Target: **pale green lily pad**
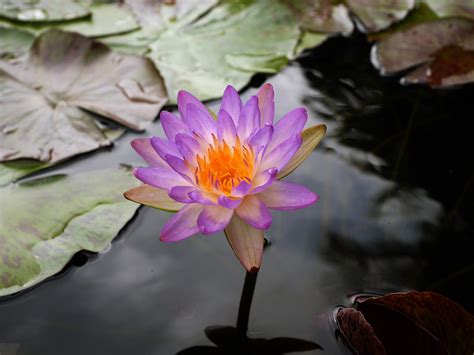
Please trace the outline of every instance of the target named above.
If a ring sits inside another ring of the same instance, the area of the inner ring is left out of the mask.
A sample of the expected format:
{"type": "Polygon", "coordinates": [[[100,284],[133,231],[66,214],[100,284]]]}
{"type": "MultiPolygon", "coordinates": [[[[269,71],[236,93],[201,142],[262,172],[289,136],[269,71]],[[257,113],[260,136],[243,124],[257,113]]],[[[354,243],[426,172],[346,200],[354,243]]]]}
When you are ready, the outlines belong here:
{"type": "Polygon", "coordinates": [[[197,21],[182,28],[166,30],[154,41],[150,44],[151,52],[149,56],[163,75],[170,97],[174,98],[180,89],[188,90],[202,100],[220,97],[227,84],[239,89],[246,85],[256,72],[274,73],[282,69],[293,54],[301,34],[296,21],[289,9],[280,2],[271,0],[260,0],[234,3],[227,2],[215,7],[208,13],[197,21]]]}
{"type": "Polygon", "coordinates": [[[154,119],[167,100],[166,92],[161,77],[150,61],[142,57],[115,54],[104,45],[77,34],[52,30],[39,37],[33,45],[27,57],[16,61],[0,61],[0,103],[2,107],[0,114],[0,161],[10,161],[18,159],[34,159],[47,163],[54,163],[110,144],[110,141],[97,125],[91,112],[99,114],[135,130],[141,130],[154,119]]]}
{"type": "Polygon", "coordinates": [[[66,31],[75,32],[90,37],[100,37],[126,33],[139,29],[140,26],[132,13],[126,7],[115,4],[94,4],[90,6],[91,16],[86,18],[74,21],[67,21],[43,24],[27,23],[13,22],[0,18],[0,26],[18,29],[32,34],[38,36],[43,33],[52,28],[60,29],[66,31]]]}
{"type": "Polygon", "coordinates": [[[83,250],[99,252],[105,249],[135,213],[138,205],[123,199],[122,192],[138,184],[130,172],[123,169],[110,169],[68,176],[57,176],[34,180],[30,182],[11,187],[0,188],[0,199],[2,203],[0,209],[0,296],[8,295],[31,287],[60,271],[69,261],[76,252],[83,250]]]}
{"type": "Polygon", "coordinates": [[[89,10],[78,1],[72,0],[2,0],[0,8],[0,16],[11,19],[16,21],[33,22],[61,21],[75,19],[84,17],[90,14],[89,10]]]}
{"type": "Polygon", "coordinates": [[[13,58],[21,55],[26,53],[29,49],[34,40],[34,36],[26,32],[20,31],[15,29],[3,28],[0,27],[0,58],[4,59],[7,58],[13,58]]]}
{"type": "Polygon", "coordinates": [[[462,17],[474,20],[474,0],[422,0],[438,17],[462,17]]]}

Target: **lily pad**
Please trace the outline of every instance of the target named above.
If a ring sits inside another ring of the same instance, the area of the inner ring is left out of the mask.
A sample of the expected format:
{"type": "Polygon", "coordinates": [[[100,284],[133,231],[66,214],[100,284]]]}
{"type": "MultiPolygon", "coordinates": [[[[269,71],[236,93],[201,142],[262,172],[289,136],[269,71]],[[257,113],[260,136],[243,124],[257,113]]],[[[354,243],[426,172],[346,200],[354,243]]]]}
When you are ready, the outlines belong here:
{"type": "Polygon", "coordinates": [[[135,130],[141,130],[150,122],[154,120],[161,107],[166,103],[167,98],[161,77],[150,61],[141,57],[115,54],[104,45],[77,34],[51,30],[39,37],[34,43],[27,57],[16,61],[0,61],[0,102],[2,109],[0,116],[0,160],[9,161],[24,158],[38,160],[42,162],[54,163],[108,144],[111,142],[96,124],[90,111],[104,116],[135,130]]]}
{"type": "Polygon", "coordinates": [[[430,7],[430,9],[440,17],[462,17],[474,20],[474,2],[471,0],[423,0],[423,2],[430,7]]]}
{"type": "Polygon", "coordinates": [[[374,46],[372,54],[372,62],[384,74],[392,74],[406,69],[415,68],[401,80],[406,83],[424,83],[434,86],[448,86],[466,83],[474,81],[474,22],[458,18],[447,18],[428,22],[424,22],[386,37],[374,46]]]}
{"type": "Polygon", "coordinates": [[[35,180],[15,186],[0,188],[0,199],[2,203],[0,212],[0,296],[11,294],[28,288],[59,272],[69,261],[75,253],[81,250],[99,252],[105,249],[128,221],[132,218],[137,208],[136,204],[126,201],[121,193],[137,184],[130,171],[119,169],[111,169],[85,173],[69,176],[54,176],[35,180]]]}
{"type": "Polygon", "coordinates": [[[16,21],[35,22],[61,21],[74,19],[84,17],[90,14],[89,10],[78,1],[72,0],[2,0],[0,8],[0,16],[8,18],[16,21]]]}
{"type": "Polygon", "coordinates": [[[201,100],[219,97],[225,88],[229,84],[240,90],[256,72],[275,73],[281,69],[293,54],[301,33],[297,23],[289,9],[279,1],[267,0],[253,1],[225,2],[215,7],[208,13],[190,25],[176,29],[168,29],[150,44],[151,52],[149,56],[164,76],[170,97],[176,97],[177,90],[184,89],[194,93],[201,100]]]}
{"type": "Polygon", "coordinates": [[[26,53],[29,49],[34,40],[34,36],[26,32],[21,31],[13,29],[5,28],[0,28],[0,58],[4,59],[16,57],[26,53]]]}
{"type": "Polygon", "coordinates": [[[52,28],[59,29],[66,31],[79,33],[85,36],[92,37],[100,37],[131,32],[140,28],[140,26],[132,13],[124,6],[116,4],[94,4],[90,6],[91,16],[86,18],[74,21],[66,21],[50,23],[25,23],[9,21],[5,19],[0,19],[0,26],[18,29],[32,34],[38,36],[43,33],[52,28]]]}
{"type": "Polygon", "coordinates": [[[292,0],[284,0],[284,2],[294,14],[303,29],[313,32],[334,33],[342,33],[346,35],[352,33],[354,26],[349,14],[347,7],[341,3],[334,5],[331,0],[320,0],[316,1],[312,0],[300,0],[296,1],[292,0]]]}
{"type": "Polygon", "coordinates": [[[414,0],[346,0],[345,2],[349,9],[355,14],[362,25],[362,30],[369,33],[383,30],[395,23],[405,18],[411,10],[415,7],[416,1],[414,0]]]}

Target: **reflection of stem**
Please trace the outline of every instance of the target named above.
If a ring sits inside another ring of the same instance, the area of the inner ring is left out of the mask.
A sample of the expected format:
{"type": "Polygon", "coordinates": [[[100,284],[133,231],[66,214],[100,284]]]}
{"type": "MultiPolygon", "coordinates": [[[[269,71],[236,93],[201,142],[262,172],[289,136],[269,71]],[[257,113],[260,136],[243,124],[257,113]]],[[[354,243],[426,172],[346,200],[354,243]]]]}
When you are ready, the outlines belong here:
{"type": "Polygon", "coordinates": [[[247,336],[248,325],[251,306],[256,283],[258,274],[258,270],[254,272],[246,272],[246,275],[242,292],[240,301],[237,321],[236,326],[238,336],[243,338],[247,336]]]}

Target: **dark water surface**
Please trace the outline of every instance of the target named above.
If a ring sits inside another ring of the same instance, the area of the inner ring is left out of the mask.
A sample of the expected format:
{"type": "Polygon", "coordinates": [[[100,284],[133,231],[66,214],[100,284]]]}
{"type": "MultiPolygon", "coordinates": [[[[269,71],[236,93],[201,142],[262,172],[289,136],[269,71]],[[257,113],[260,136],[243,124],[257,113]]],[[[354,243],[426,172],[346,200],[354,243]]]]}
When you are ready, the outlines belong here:
{"type": "MultiPolygon", "coordinates": [[[[307,185],[322,197],[317,204],[302,211],[274,213],[274,223],[267,235],[273,244],[266,250],[256,289],[250,321],[250,335],[263,338],[290,337],[314,341],[324,348],[307,354],[348,354],[335,340],[332,331],[316,315],[329,315],[334,305],[347,302],[346,295],[354,291],[435,290],[459,302],[470,311],[474,311],[474,262],[473,209],[474,193],[472,116],[474,112],[474,86],[440,91],[419,87],[401,87],[395,78],[381,78],[369,63],[369,46],[362,37],[335,38],[305,55],[277,75],[268,79],[275,87],[277,117],[298,106],[307,107],[311,117],[308,124],[326,123],[329,133],[320,146],[288,180],[307,185]]],[[[159,243],[159,230],[171,215],[142,207],[137,215],[106,252],[97,256],[80,254],[63,274],[31,291],[0,301],[0,346],[14,348],[22,355],[129,354],[172,354],[195,345],[211,345],[204,333],[206,326],[235,324],[244,272],[222,234],[207,237],[199,236],[177,243],[159,243]]],[[[120,163],[141,164],[140,159],[129,146],[129,141],[139,135],[127,134],[119,140],[114,148],[73,161],[49,172],[73,172],[116,166],[120,163]]],[[[157,121],[144,135],[164,135],[157,121]]],[[[242,93],[246,99],[258,90],[251,87],[242,93]]]]}

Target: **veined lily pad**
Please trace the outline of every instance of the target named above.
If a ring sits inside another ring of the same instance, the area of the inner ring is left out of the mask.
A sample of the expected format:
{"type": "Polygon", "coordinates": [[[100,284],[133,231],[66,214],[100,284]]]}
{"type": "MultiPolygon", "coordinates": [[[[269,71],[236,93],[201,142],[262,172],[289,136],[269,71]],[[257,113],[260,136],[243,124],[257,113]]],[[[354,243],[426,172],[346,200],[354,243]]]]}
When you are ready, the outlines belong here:
{"type": "Polygon", "coordinates": [[[90,14],[88,9],[82,5],[79,1],[73,0],[2,0],[0,8],[0,16],[18,21],[33,22],[43,22],[69,20],[84,17],[90,14]]]}
{"type": "Polygon", "coordinates": [[[130,171],[119,169],[111,169],[68,176],[54,176],[35,180],[12,187],[0,188],[0,199],[2,203],[0,209],[0,296],[11,294],[28,288],[59,272],[68,262],[75,253],[81,250],[99,252],[105,249],[134,214],[138,205],[127,201],[122,197],[122,192],[137,185],[130,171]]]}
{"type": "Polygon", "coordinates": [[[457,19],[442,19],[429,22],[424,22],[386,37],[374,46],[372,54],[372,61],[384,74],[389,74],[414,67],[415,69],[405,76],[401,81],[408,83],[426,83],[432,86],[445,86],[461,84],[474,81],[474,22],[468,20],[456,18],[457,19]]]}
{"type": "Polygon", "coordinates": [[[43,33],[52,28],[59,29],[71,32],[76,32],[89,37],[99,37],[130,32],[140,28],[140,26],[132,13],[124,6],[116,4],[94,4],[90,6],[91,16],[86,18],[74,21],[66,21],[50,23],[26,23],[14,22],[4,19],[0,19],[0,26],[8,28],[13,28],[28,32],[38,36],[43,33]]]}
{"type": "Polygon", "coordinates": [[[52,163],[110,144],[109,140],[96,124],[91,114],[83,109],[105,116],[132,129],[140,130],[153,120],[167,100],[166,94],[161,77],[150,61],[141,57],[115,54],[104,45],[77,34],[51,30],[39,37],[33,45],[28,56],[24,59],[12,62],[0,61],[0,102],[2,109],[0,116],[0,160],[5,161],[27,158],[52,163]]]}
{"type": "Polygon", "coordinates": [[[268,0],[259,1],[225,2],[215,7],[207,14],[194,23],[179,29],[170,29],[164,32],[150,44],[151,52],[149,56],[164,75],[170,97],[175,97],[178,89],[184,89],[194,93],[197,97],[203,100],[219,97],[228,83],[238,89],[246,85],[255,72],[274,73],[281,69],[292,55],[298,42],[300,35],[297,22],[287,7],[278,1],[268,0]]]}

